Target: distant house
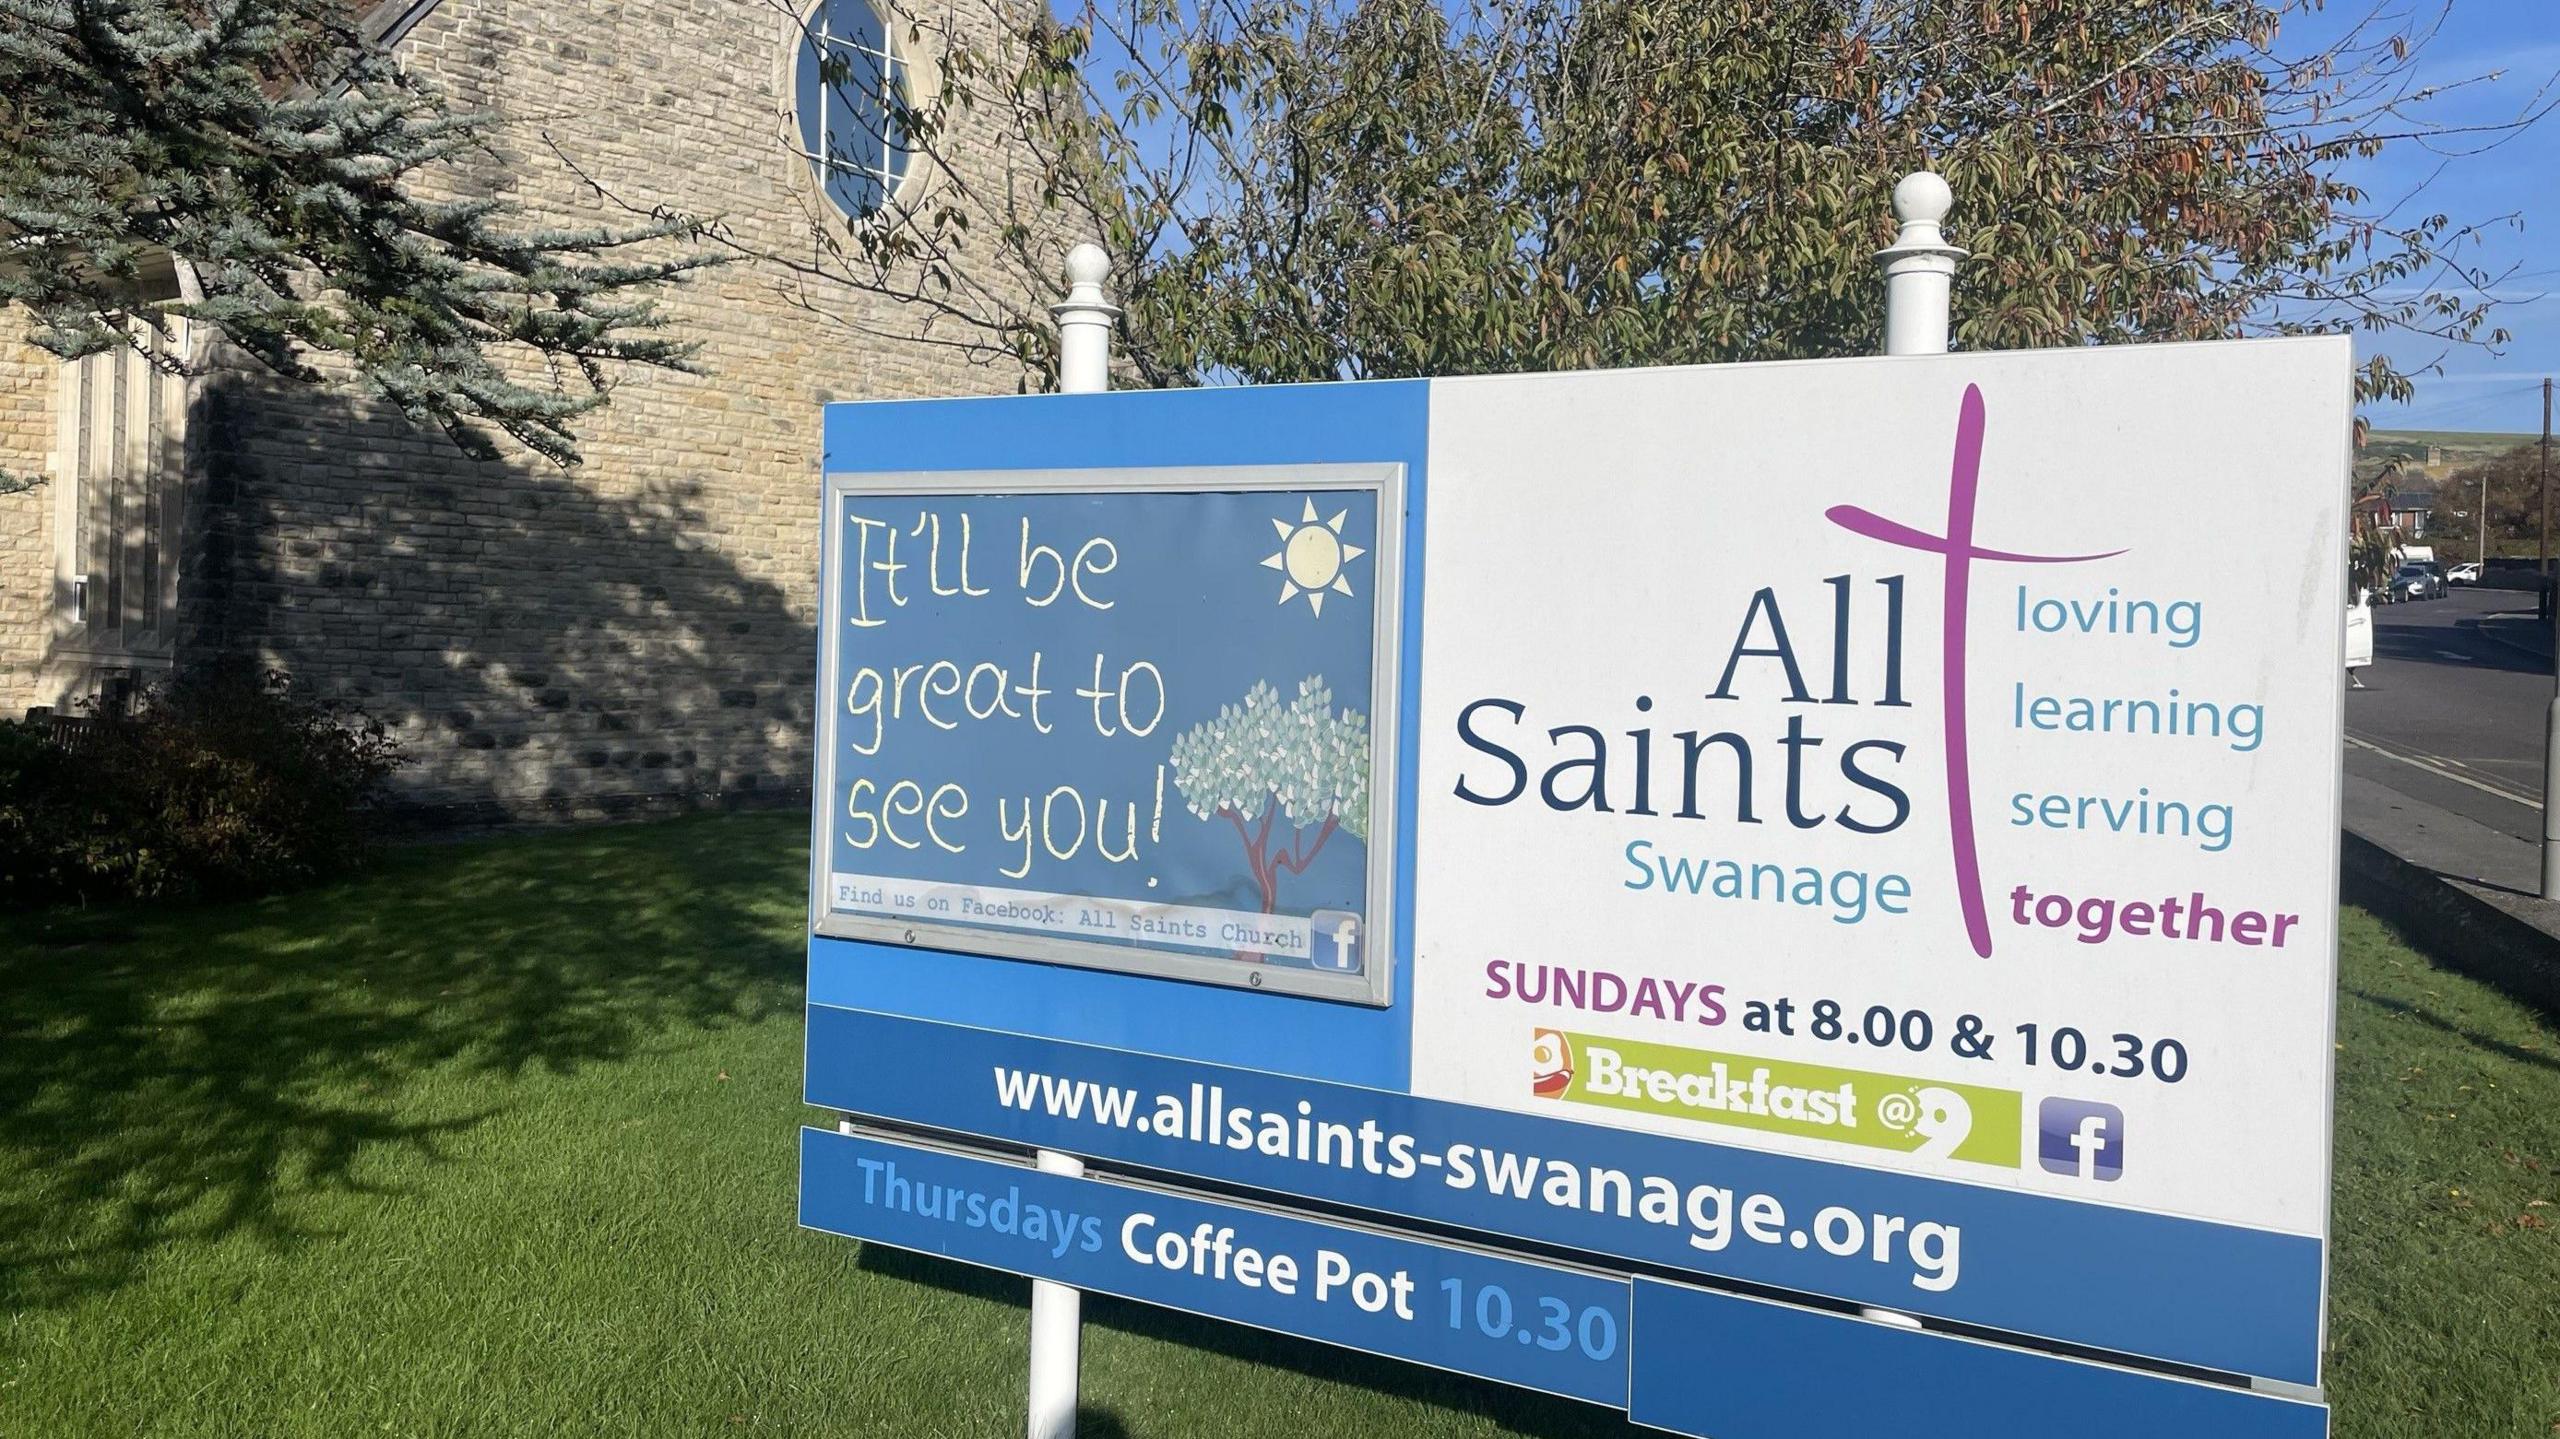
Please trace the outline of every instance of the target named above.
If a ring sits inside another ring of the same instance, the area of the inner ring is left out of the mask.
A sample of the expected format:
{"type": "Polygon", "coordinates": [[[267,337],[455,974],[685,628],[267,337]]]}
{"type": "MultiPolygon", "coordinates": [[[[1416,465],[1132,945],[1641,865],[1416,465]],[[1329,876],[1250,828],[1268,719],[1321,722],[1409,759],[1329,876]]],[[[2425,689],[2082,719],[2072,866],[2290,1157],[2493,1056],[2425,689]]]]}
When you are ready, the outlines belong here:
{"type": "MultiPolygon", "coordinates": [[[[416,759],[402,779],[409,802],[476,816],[612,812],[667,799],[790,791],[806,784],[813,679],[820,405],[834,399],[1016,392],[1021,364],[920,333],[916,312],[805,263],[886,206],[1033,193],[994,119],[962,109],[937,142],[946,169],[895,142],[848,147],[843,135],[886,135],[885,87],[931,95],[937,59],[893,0],[388,0],[365,13],[366,31],[464,105],[501,114],[503,155],[456,181],[520,200],[532,222],[562,226],[629,224],[650,206],[715,217],[746,260],[703,273],[667,295],[676,332],[702,343],[700,377],[646,370],[619,376],[611,405],[580,423],[586,466],[566,473],[529,460],[476,464],[382,403],[344,388],[290,386],[226,359],[211,335],[185,335],[188,356],[216,373],[174,380],[132,353],[62,363],[26,344],[26,316],[0,311],[0,468],[50,476],[35,492],[0,498],[0,714],[114,693],[194,658],[231,655],[284,671],[386,720],[416,759]]],[[[181,255],[160,278],[171,297],[193,282],[181,255]]]]}
{"type": "Polygon", "coordinates": [[[2389,496],[2386,523],[2408,541],[2423,540],[2426,535],[2427,523],[2434,504],[2434,496],[2426,492],[2395,492],[2389,496]]]}

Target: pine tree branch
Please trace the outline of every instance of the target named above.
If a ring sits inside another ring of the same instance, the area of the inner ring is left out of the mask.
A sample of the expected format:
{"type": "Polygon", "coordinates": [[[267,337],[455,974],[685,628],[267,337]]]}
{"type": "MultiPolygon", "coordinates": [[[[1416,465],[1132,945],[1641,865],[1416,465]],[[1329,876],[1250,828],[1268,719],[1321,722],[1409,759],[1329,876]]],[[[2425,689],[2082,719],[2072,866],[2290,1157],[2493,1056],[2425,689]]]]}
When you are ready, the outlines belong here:
{"type": "Polygon", "coordinates": [[[563,466],[579,461],[574,422],[609,401],[611,372],[632,365],[691,372],[696,346],[668,333],[663,288],[723,258],[698,248],[706,223],[671,213],[631,227],[538,225],[510,201],[436,196],[461,163],[490,152],[496,117],[460,110],[359,35],[330,0],[0,0],[0,222],[11,252],[0,272],[0,300],[29,308],[36,345],[68,361],[130,344],[136,323],[163,331],[175,317],[210,325],[241,352],[288,381],[318,382],[323,354],[342,359],[359,384],[479,457],[495,457],[501,434],[563,466]],[[191,265],[202,290],[196,298],[146,300],[145,271],[172,255],[191,265]]]}

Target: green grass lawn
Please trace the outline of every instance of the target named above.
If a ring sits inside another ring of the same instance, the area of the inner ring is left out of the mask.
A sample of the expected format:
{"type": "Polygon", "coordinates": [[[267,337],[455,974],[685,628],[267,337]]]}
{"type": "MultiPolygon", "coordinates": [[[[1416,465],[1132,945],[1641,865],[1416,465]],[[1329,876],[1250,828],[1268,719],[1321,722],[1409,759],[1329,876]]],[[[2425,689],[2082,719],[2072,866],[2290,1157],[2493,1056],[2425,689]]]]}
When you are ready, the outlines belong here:
{"type": "MultiPolygon", "coordinates": [[[[405,851],[362,881],[288,898],[152,916],[119,911],[27,922],[0,938],[0,1435],[999,1435],[1021,1431],[1025,1284],[794,1229],[804,825],[794,817],[710,818],[405,851]]],[[[2371,918],[2350,914],[2341,1025],[2332,1392],[2342,1436],[2550,1436],[2560,1425],[2560,1040],[2552,1021],[2426,963],[2371,918]]],[[[1125,1304],[1088,1305],[1085,1433],[1089,1436],[1635,1435],[1601,1411],[1125,1304]]]]}

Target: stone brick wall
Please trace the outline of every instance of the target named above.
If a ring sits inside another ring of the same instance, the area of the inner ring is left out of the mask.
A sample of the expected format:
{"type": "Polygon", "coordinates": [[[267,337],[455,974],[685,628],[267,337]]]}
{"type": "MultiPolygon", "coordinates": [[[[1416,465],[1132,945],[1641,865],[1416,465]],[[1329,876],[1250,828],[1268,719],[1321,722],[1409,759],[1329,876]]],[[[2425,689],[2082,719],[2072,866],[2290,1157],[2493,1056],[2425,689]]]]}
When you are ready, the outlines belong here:
{"type": "MultiPolygon", "coordinates": [[[[52,702],[47,656],[54,598],[53,499],[49,486],[0,496],[0,717],[15,718],[31,705],[52,702]]],[[[24,312],[0,309],[0,470],[23,477],[44,476],[55,442],[56,361],[27,344],[24,312]]]]}
{"type": "MultiPolygon", "coordinates": [[[[387,720],[415,759],[402,782],[407,800],[473,817],[605,814],[664,799],[800,791],[807,783],[812,703],[820,404],[839,399],[1016,391],[1021,372],[918,337],[917,311],[769,260],[746,260],[700,274],[670,296],[676,331],[702,343],[700,376],[648,371],[619,376],[611,405],[578,425],[587,463],[567,472],[534,461],[477,464],[350,387],[290,388],[244,370],[207,383],[195,423],[204,476],[189,565],[182,656],[228,651],[277,667],[387,720]]],[[[507,195],[552,224],[630,223],[629,205],[717,216],[741,251],[784,256],[812,251],[811,216],[825,211],[807,164],[787,143],[791,19],[759,0],[444,0],[398,44],[405,61],[464,100],[503,112],[507,153],[454,183],[507,195]]],[[[945,148],[999,191],[1006,150],[996,135],[960,133],[945,148]]]]}

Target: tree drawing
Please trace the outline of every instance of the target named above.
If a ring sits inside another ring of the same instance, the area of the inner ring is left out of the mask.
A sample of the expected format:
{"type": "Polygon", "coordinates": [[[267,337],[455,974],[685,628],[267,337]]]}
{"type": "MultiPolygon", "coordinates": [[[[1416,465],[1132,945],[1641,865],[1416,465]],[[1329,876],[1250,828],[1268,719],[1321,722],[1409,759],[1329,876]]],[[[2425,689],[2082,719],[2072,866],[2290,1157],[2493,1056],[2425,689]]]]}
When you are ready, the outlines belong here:
{"type": "Polygon", "coordinates": [[[1302,874],[1337,831],[1365,842],[1369,816],[1369,734],[1367,717],[1352,711],[1332,712],[1331,693],[1319,675],[1302,680],[1295,699],[1284,706],[1274,687],[1258,681],[1239,704],[1223,707],[1217,717],[1185,731],[1174,742],[1170,756],[1176,786],[1190,812],[1203,819],[1223,817],[1233,825],[1243,845],[1264,913],[1274,912],[1282,874],[1302,874]]]}

